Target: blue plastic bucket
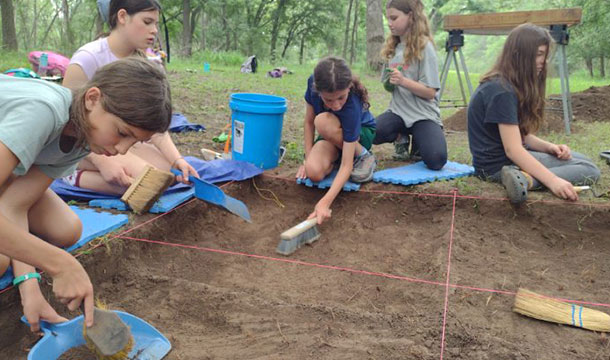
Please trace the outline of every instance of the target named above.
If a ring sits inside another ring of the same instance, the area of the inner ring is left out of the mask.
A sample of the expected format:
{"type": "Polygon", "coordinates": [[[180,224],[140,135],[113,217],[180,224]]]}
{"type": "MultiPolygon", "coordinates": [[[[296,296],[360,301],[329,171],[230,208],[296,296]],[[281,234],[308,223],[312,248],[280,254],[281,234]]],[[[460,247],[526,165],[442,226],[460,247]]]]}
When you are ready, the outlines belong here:
{"type": "Polygon", "coordinates": [[[249,162],[263,169],[275,168],[278,164],[280,153],[280,144],[283,122],[283,117],[287,107],[285,98],[271,95],[251,93],[236,93],[231,95],[230,107],[232,111],[232,129],[231,133],[232,159],[249,162]]]}

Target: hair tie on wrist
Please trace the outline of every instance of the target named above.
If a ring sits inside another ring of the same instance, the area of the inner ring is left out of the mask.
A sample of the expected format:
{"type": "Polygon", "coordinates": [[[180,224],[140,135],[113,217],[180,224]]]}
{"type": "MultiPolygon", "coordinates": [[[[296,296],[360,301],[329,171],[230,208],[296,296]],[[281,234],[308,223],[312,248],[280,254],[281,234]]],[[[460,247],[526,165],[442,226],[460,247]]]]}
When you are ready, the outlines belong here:
{"type": "Polygon", "coordinates": [[[39,283],[41,281],[41,277],[39,273],[35,272],[31,272],[14,278],[12,284],[16,287],[27,280],[34,278],[38,280],[39,283]]]}

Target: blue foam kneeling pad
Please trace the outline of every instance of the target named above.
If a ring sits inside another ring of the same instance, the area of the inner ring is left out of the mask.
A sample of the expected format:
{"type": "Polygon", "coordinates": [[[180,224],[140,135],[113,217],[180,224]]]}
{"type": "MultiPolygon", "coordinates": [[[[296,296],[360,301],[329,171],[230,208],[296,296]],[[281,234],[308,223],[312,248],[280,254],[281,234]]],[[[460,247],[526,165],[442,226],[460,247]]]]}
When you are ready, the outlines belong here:
{"type": "MultiPolygon", "coordinates": [[[[190,188],[182,189],[184,190],[170,192],[162,195],[149,211],[151,213],[166,213],[194,196],[194,189],[190,188]]],[[[87,204],[92,207],[98,207],[106,209],[113,209],[121,211],[126,211],[130,209],[126,204],[119,199],[96,199],[91,201],[87,204]]]]}
{"type": "MultiPolygon", "coordinates": [[[[32,360],[57,359],[68,350],[85,344],[85,340],[83,336],[83,314],[71,320],[63,323],[55,324],[51,324],[45,321],[40,321],[40,326],[43,336],[32,348],[29,352],[27,359],[32,360]]],[[[149,360],[159,360],[165,357],[171,349],[171,344],[167,338],[151,325],[145,321],[131,314],[116,310],[114,311],[129,328],[134,340],[134,344],[132,349],[128,355],[128,359],[149,360]]],[[[21,321],[27,324],[25,317],[21,317],[21,321]]]]}
{"type": "MultiPolygon", "coordinates": [[[[321,181],[317,182],[312,182],[309,178],[303,179],[297,179],[297,184],[303,184],[309,187],[316,187],[322,189],[330,188],[334,180],[338,170],[333,170],[328,176],[321,181]]],[[[344,185],[342,191],[358,191],[360,188],[360,184],[352,182],[348,180],[344,185]]]]}
{"type": "Polygon", "coordinates": [[[471,175],[475,172],[472,166],[449,161],[445,165],[441,170],[432,170],[426,167],[422,160],[419,162],[396,168],[386,169],[375,172],[373,176],[373,182],[379,182],[406,185],[411,185],[439,180],[452,179],[471,175]]]}
{"type": "MultiPolygon", "coordinates": [[[[83,226],[81,239],[70,247],[65,250],[71,252],[81,247],[90,241],[98,237],[106,234],[128,223],[128,215],[120,214],[117,215],[106,212],[102,212],[87,208],[83,209],[75,206],[69,206],[77,215],[81,221],[83,226]]],[[[12,268],[9,268],[0,279],[0,289],[4,289],[11,284],[14,277],[13,276],[12,268]]]]}

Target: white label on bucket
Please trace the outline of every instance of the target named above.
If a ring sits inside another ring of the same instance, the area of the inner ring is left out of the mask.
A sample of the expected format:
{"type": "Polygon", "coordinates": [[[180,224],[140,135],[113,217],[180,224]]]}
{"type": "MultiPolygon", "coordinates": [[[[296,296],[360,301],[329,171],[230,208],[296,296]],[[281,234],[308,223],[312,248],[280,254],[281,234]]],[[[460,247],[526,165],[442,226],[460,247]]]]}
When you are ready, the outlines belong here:
{"type": "Polygon", "coordinates": [[[243,154],[244,139],[245,133],[245,123],[237,120],[234,120],[234,134],[233,147],[234,145],[233,151],[234,151],[240,154],[243,154]]]}

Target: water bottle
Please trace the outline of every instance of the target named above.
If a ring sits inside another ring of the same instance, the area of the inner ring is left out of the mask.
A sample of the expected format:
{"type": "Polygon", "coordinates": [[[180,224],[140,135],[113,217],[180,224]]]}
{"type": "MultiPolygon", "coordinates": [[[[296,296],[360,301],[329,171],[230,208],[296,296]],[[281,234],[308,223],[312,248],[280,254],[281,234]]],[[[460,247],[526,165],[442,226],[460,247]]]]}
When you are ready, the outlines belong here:
{"type": "Polygon", "coordinates": [[[208,72],[210,72],[210,64],[206,62],[204,64],[203,71],[207,73],[208,72]]]}
{"type": "Polygon", "coordinates": [[[48,63],[48,54],[46,53],[42,53],[39,59],[38,74],[40,76],[45,76],[47,75],[48,63]]]}

